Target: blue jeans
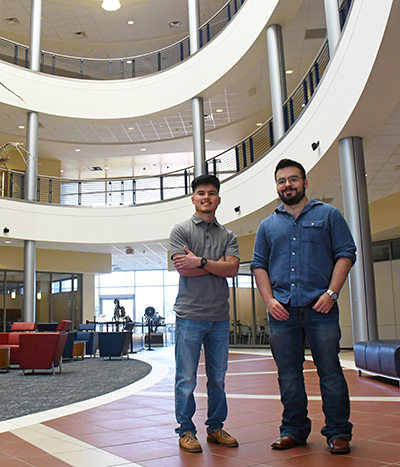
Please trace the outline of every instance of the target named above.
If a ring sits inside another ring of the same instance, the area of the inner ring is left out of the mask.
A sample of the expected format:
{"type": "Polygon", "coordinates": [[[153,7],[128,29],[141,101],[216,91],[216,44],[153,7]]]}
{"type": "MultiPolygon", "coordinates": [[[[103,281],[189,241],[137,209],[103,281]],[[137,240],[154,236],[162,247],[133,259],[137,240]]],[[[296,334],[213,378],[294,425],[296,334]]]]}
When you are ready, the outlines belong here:
{"type": "Polygon", "coordinates": [[[322,435],[326,436],[328,444],[333,439],[341,438],[351,440],[352,425],[349,421],[350,413],[350,405],[347,384],[339,360],[339,343],[341,335],[339,324],[339,312],[336,303],[328,314],[318,313],[309,306],[305,307],[292,307],[284,305],[291,315],[287,321],[277,321],[270,314],[270,342],[273,355],[277,365],[282,404],[284,408],[280,430],[282,436],[289,436],[300,444],[305,443],[311,430],[311,421],[308,417],[307,404],[307,395],[305,389],[303,370],[305,337],[307,337],[320,381],[320,388],[322,399],[322,406],[325,416],[325,425],[321,431],[322,435]]]}
{"type": "Polygon", "coordinates": [[[208,433],[218,428],[222,428],[227,416],[227,404],[225,390],[225,375],[227,370],[229,346],[229,320],[223,321],[201,321],[184,319],[176,317],[176,341],[175,354],[176,364],[175,387],[175,407],[176,419],[179,425],[175,431],[180,435],[188,431],[196,434],[197,430],[192,420],[196,407],[194,396],[194,392],[197,382],[197,373],[202,343],[204,346],[207,381],[208,409],[206,424],[208,433]]]}

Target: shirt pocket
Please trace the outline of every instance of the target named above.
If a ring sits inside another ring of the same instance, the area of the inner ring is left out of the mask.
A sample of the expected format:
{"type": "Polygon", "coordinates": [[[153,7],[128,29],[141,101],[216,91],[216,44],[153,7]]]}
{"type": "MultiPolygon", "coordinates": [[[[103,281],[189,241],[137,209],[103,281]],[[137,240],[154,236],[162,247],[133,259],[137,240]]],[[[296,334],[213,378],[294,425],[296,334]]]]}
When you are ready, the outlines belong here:
{"type": "Polygon", "coordinates": [[[324,220],[310,220],[308,221],[303,221],[301,224],[301,239],[303,242],[322,243],[323,241],[323,234],[324,220]]]}

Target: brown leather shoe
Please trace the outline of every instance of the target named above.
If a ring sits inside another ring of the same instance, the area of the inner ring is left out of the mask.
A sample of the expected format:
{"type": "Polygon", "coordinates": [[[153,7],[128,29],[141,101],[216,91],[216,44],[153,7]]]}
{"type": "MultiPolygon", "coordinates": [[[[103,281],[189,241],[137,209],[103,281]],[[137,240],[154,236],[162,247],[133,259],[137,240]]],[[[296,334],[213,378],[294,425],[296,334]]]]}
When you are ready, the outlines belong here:
{"type": "Polygon", "coordinates": [[[237,447],[238,445],[238,441],[232,436],[224,430],[222,429],[216,429],[209,433],[208,433],[207,437],[207,441],[213,443],[228,447],[237,447]]]}
{"type": "Polygon", "coordinates": [[[284,450],[293,448],[300,445],[295,440],[287,436],[280,436],[279,438],[274,441],[271,445],[272,449],[284,450]]]}
{"type": "Polygon", "coordinates": [[[185,432],[179,439],[179,446],[184,450],[191,453],[197,453],[202,452],[202,447],[195,434],[191,432],[185,432]]]}
{"type": "Polygon", "coordinates": [[[338,438],[340,439],[335,439],[330,442],[329,445],[329,452],[333,454],[346,454],[350,453],[351,450],[349,441],[345,439],[342,439],[338,438]]]}

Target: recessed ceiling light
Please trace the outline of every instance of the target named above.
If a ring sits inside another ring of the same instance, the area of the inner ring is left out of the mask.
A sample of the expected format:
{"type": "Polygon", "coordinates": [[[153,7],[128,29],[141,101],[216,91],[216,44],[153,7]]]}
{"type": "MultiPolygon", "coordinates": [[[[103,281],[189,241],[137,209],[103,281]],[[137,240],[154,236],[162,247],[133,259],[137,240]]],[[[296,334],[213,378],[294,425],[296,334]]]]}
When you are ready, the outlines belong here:
{"type": "Polygon", "coordinates": [[[11,240],[7,240],[6,239],[5,244],[12,244],[12,241],[11,240]]]}
{"type": "Polygon", "coordinates": [[[64,173],[64,170],[62,169],[61,168],[60,173],[64,173]]]}
{"type": "Polygon", "coordinates": [[[120,9],[121,5],[120,0],[103,0],[102,7],[104,10],[109,11],[116,11],[120,9]]]}
{"type": "Polygon", "coordinates": [[[287,71],[286,69],[286,74],[291,75],[289,74],[293,74],[294,71],[290,69],[288,69],[287,71]]]}
{"type": "Polygon", "coordinates": [[[128,127],[128,130],[134,130],[134,127],[128,127]]]}
{"type": "Polygon", "coordinates": [[[25,126],[23,125],[19,125],[18,128],[21,129],[25,129],[25,126]]]}
{"type": "Polygon", "coordinates": [[[256,123],[256,126],[260,126],[264,125],[260,122],[256,123]]]}
{"type": "Polygon", "coordinates": [[[217,111],[216,112],[218,113],[222,113],[224,110],[220,108],[215,110],[217,111]]]}
{"type": "Polygon", "coordinates": [[[104,169],[107,170],[110,168],[107,166],[105,166],[104,169]]]}
{"type": "Polygon", "coordinates": [[[146,151],[146,148],[141,148],[141,151],[146,151]]]}
{"type": "Polygon", "coordinates": [[[207,143],[211,141],[208,139],[205,140],[206,144],[207,143]]]}
{"type": "Polygon", "coordinates": [[[76,147],[75,152],[79,152],[82,150],[78,148],[77,149],[76,147]]]}
{"type": "Polygon", "coordinates": [[[170,29],[183,28],[183,24],[182,22],[178,20],[179,21],[172,21],[168,23],[168,25],[170,29]]]}
{"type": "Polygon", "coordinates": [[[127,60],[126,63],[128,64],[132,64],[132,60],[127,60]]]}
{"type": "Polygon", "coordinates": [[[129,24],[127,25],[133,25],[134,23],[134,21],[133,20],[129,20],[127,23],[129,24]]]}

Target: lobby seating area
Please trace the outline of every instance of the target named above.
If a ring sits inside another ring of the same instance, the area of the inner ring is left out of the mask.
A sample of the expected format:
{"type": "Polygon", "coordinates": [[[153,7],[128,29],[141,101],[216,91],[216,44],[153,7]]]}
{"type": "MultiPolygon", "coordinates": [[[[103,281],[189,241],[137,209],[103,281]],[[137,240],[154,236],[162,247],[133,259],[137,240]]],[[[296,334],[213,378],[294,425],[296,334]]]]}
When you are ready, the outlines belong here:
{"type": "Polygon", "coordinates": [[[9,368],[20,368],[24,374],[26,370],[51,370],[54,376],[56,367],[61,372],[61,362],[77,359],[85,360],[85,356],[95,357],[99,354],[101,358],[112,358],[129,359],[129,352],[135,353],[144,349],[144,333],[133,333],[133,325],[123,331],[100,332],[96,330],[96,323],[78,324],[78,330],[71,330],[72,324],[71,320],[63,320],[59,323],[13,322],[10,332],[0,333],[0,349],[2,349],[2,360],[6,360],[2,366],[7,372],[9,368]],[[55,330],[49,332],[49,328],[55,330]]]}

